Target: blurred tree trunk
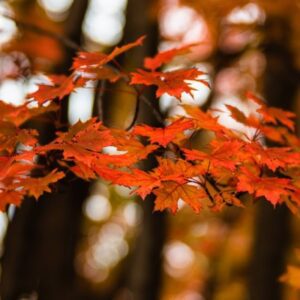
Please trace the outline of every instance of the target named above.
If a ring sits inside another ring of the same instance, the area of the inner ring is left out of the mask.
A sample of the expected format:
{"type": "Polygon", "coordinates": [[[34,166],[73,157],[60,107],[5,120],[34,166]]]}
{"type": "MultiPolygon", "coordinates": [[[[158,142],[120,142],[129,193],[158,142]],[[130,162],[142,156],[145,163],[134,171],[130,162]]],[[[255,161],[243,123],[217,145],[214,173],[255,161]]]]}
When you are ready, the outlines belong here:
{"type": "MultiPolygon", "coordinates": [[[[249,295],[251,300],[279,300],[283,299],[281,284],[278,279],[285,269],[285,258],[286,252],[290,239],[290,213],[285,205],[274,208],[271,204],[265,201],[261,201],[258,205],[255,221],[255,237],[252,254],[253,253],[250,272],[249,295]]],[[[265,75],[264,90],[264,95],[270,105],[280,107],[284,109],[292,109],[297,90],[297,76],[289,46],[289,29],[287,20],[269,17],[265,30],[266,42],[264,46],[264,51],[267,61],[267,67],[265,75]]]]}
{"type": "MultiPolygon", "coordinates": [[[[2,274],[0,290],[1,299],[6,300],[21,299],[21,296],[27,296],[31,299],[56,300],[74,299],[72,294],[74,275],[74,257],[80,221],[82,203],[86,196],[88,188],[88,184],[78,180],[71,182],[67,179],[57,188],[61,191],[41,197],[37,203],[31,199],[26,199],[20,208],[16,209],[15,215],[9,224],[5,242],[5,249],[2,261],[2,274]]],[[[88,0],[75,0],[71,8],[69,16],[66,22],[66,34],[76,42],[80,43],[82,21],[88,4],[88,0]]],[[[74,52],[69,50],[63,65],[58,67],[57,70],[67,72],[74,52]]],[[[42,128],[42,132],[52,134],[54,129],[42,128]]]]}
{"type": "MultiPolygon", "coordinates": [[[[165,238],[166,222],[166,217],[165,213],[153,212],[154,195],[150,195],[142,204],[143,214],[143,220],[140,225],[139,231],[129,263],[128,278],[126,286],[126,299],[135,300],[153,300],[160,299],[161,276],[162,270],[162,250],[165,238]]],[[[154,1],[144,0],[129,0],[127,10],[126,22],[123,43],[131,42],[141,36],[146,34],[146,38],[143,47],[138,47],[126,53],[122,65],[126,69],[131,70],[142,66],[143,60],[146,56],[150,56],[156,53],[158,44],[159,37],[157,21],[151,14],[153,10],[154,1]]],[[[138,121],[158,126],[162,126],[153,116],[149,107],[142,102],[140,104],[138,121]]],[[[155,98],[154,90],[150,90],[149,93],[145,93],[146,97],[158,108],[158,102],[155,98]]],[[[143,168],[150,169],[156,165],[154,159],[150,159],[144,164],[143,168]]]]}

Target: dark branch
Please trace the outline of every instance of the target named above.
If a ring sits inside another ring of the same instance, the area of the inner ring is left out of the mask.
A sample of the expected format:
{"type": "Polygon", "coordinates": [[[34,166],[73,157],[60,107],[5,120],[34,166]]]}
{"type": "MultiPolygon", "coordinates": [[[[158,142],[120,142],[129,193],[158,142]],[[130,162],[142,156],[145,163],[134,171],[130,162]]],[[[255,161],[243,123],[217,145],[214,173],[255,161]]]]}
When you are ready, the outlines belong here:
{"type": "Polygon", "coordinates": [[[103,98],[105,90],[106,84],[106,80],[99,80],[101,81],[97,81],[95,92],[95,104],[98,117],[100,121],[103,121],[103,98]]]}

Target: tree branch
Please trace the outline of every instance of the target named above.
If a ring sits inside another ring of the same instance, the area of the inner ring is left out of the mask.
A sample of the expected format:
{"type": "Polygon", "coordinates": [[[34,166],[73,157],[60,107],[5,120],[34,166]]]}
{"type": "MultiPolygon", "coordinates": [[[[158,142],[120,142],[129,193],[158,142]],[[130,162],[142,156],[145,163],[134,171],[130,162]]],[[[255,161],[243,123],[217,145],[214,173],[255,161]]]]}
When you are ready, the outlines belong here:
{"type": "Polygon", "coordinates": [[[103,98],[105,90],[106,84],[106,80],[98,80],[95,89],[94,105],[96,106],[96,110],[98,117],[100,121],[103,121],[103,98]]]}

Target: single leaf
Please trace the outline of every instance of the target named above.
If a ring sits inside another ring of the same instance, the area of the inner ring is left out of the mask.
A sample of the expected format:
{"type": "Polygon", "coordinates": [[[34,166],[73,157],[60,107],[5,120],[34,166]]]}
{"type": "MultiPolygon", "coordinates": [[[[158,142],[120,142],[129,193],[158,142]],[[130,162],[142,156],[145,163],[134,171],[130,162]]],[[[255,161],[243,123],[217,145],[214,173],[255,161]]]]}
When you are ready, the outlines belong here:
{"type": "Polygon", "coordinates": [[[257,197],[263,196],[264,197],[275,206],[283,201],[281,196],[291,195],[289,194],[297,189],[292,185],[291,180],[286,178],[268,177],[259,177],[255,175],[246,168],[245,167],[240,170],[243,172],[237,175],[238,180],[237,187],[237,191],[247,192],[257,197]]]}
{"type": "Polygon", "coordinates": [[[122,77],[121,73],[116,70],[106,66],[100,67],[87,66],[83,71],[84,73],[81,74],[81,76],[87,79],[94,80],[107,80],[113,83],[115,82],[122,77]]]}
{"type": "MultiPolygon", "coordinates": [[[[94,164],[103,163],[107,165],[112,165],[116,167],[128,167],[139,162],[144,159],[151,153],[157,149],[159,147],[156,145],[150,145],[144,146],[141,142],[139,146],[138,144],[133,147],[129,148],[129,150],[122,154],[98,154],[96,155],[94,160],[94,164]]],[[[135,142],[133,139],[133,143],[135,142]]]]}
{"type": "Polygon", "coordinates": [[[35,178],[27,178],[21,181],[22,182],[16,185],[21,186],[26,190],[27,190],[29,195],[35,197],[33,198],[37,199],[45,192],[51,192],[49,185],[58,181],[64,177],[66,175],[62,172],[58,172],[54,169],[52,172],[43,177],[35,178]]]}
{"type": "Polygon", "coordinates": [[[138,169],[134,169],[131,173],[124,174],[113,181],[113,183],[121,185],[128,187],[134,187],[132,186],[139,187],[133,192],[138,195],[143,199],[145,199],[147,195],[151,193],[153,189],[160,186],[161,184],[161,179],[156,176],[152,172],[148,173],[144,171],[138,169]]]}
{"type": "Polygon", "coordinates": [[[266,123],[271,123],[275,125],[277,125],[280,123],[287,127],[292,131],[296,130],[295,129],[295,123],[292,119],[296,118],[296,114],[289,111],[286,111],[279,108],[269,107],[264,107],[257,110],[257,111],[262,114],[263,118],[266,123]]]}
{"type": "Polygon", "coordinates": [[[155,151],[158,147],[157,145],[146,145],[146,146],[142,143],[131,133],[126,132],[125,130],[115,129],[110,129],[111,133],[115,139],[115,143],[112,145],[114,146],[120,151],[124,151],[124,156],[122,156],[128,160],[127,166],[137,162],[140,160],[145,159],[150,153],[155,151]]]}
{"type": "Polygon", "coordinates": [[[255,161],[258,165],[263,166],[267,166],[270,170],[274,171],[278,168],[282,168],[284,169],[288,167],[298,166],[300,163],[300,153],[292,152],[292,149],[287,147],[264,147],[257,143],[252,142],[245,144],[244,152],[242,156],[243,159],[251,159],[255,161]]]}
{"type": "Polygon", "coordinates": [[[22,105],[18,106],[17,106],[10,104],[5,103],[2,101],[0,101],[0,119],[1,121],[10,122],[16,125],[17,126],[19,126],[23,124],[27,121],[38,116],[46,113],[51,112],[57,111],[59,107],[54,103],[50,103],[49,105],[45,106],[40,106],[32,108],[29,108],[27,104],[26,103],[22,105]]]}
{"type": "Polygon", "coordinates": [[[204,162],[210,169],[211,172],[211,168],[217,168],[221,167],[229,170],[234,171],[239,161],[235,160],[238,153],[243,146],[243,143],[237,140],[221,142],[214,140],[210,144],[210,149],[209,154],[199,150],[195,150],[183,149],[185,155],[188,160],[204,162]]]}
{"type": "Polygon", "coordinates": [[[182,159],[172,160],[170,159],[157,157],[158,162],[159,164],[152,172],[158,179],[159,177],[161,181],[174,181],[178,183],[178,184],[182,184],[187,183],[189,179],[194,177],[200,175],[200,173],[199,168],[194,168],[192,164],[182,159]]]}
{"type": "Polygon", "coordinates": [[[113,60],[115,57],[135,47],[140,46],[143,44],[145,38],[144,34],[143,36],[139,37],[136,41],[129,43],[120,47],[115,47],[114,49],[108,56],[109,61],[113,60]]]}
{"type": "Polygon", "coordinates": [[[149,172],[141,171],[143,170],[133,169],[131,173],[124,174],[119,178],[112,182],[129,187],[133,187],[134,186],[138,187],[134,192],[140,196],[144,199],[147,195],[151,193],[155,188],[160,187],[163,182],[175,182],[181,185],[187,183],[189,178],[199,175],[199,172],[197,168],[193,168],[191,164],[183,160],[174,161],[167,159],[158,158],[159,165],[155,168],[149,172]]]}
{"type": "Polygon", "coordinates": [[[175,97],[180,98],[182,93],[185,92],[192,96],[191,91],[195,89],[185,80],[192,80],[199,81],[209,87],[208,83],[204,80],[197,78],[205,73],[196,69],[177,70],[173,71],[165,72],[150,72],[139,69],[135,72],[131,73],[132,76],[130,84],[142,84],[147,86],[154,85],[158,87],[156,92],[156,96],[159,97],[165,93],[175,97]]]}
{"type": "Polygon", "coordinates": [[[148,57],[144,59],[144,67],[153,71],[155,70],[164,64],[170,62],[175,56],[185,54],[189,52],[190,52],[190,48],[196,44],[190,44],[192,45],[187,45],[180,48],[171,49],[169,50],[160,52],[157,54],[152,58],[148,57]]]}
{"type": "Polygon", "coordinates": [[[76,165],[71,167],[70,168],[71,171],[77,176],[85,180],[87,180],[96,179],[96,175],[94,171],[85,164],[79,161],[76,161],[76,165]]]}
{"type": "Polygon", "coordinates": [[[76,123],[70,127],[67,133],[58,133],[59,137],[54,141],[58,143],[71,142],[81,146],[86,149],[97,152],[102,150],[106,146],[110,145],[115,141],[111,134],[109,130],[104,126],[103,126],[101,122],[97,122],[96,118],[92,118],[85,122],[81,122],[80,120],[76,123]]]}
{"type": "Polygon", "coordinates": [[[98,52],[79,52],[73,61],[72,69],[76,70],[80,69],[85,71],[86,69],[91,67],[98,68],[102,67],[109,62],[111,62],[114,58],[123,53],[131,49],[132,48],[142,45],[145,38],[145,36],[142,36],[135,41],[131,43],[124,45],[121,47],[116,47],[110,54],[106,54],[98,52]]]}
{"type": "Polygon", "coordinates": [[[178,201],[181,199],[190,206],[191,206],[193,210],[197,213],[201,212],[202,206],[202,200],[207,197],[207,196],[203,189],[192,185],[186,184],[179,184],[175,182],[164,182],[158,189],[154,190],[154,194],[156,195],[155,204],[154,210],[158,211],[162,211],[169,208],[174,215],[178,209],[178,201]]]}
{"type": "Polygon", "coordinates": [[[281,130],[282,129],[287,129],[283,127],[278,127],[261,125],[259,129],[262,135],[267,139],[283,145],[287,145],[286,136],[281,130]]]}
{"type": "Polygon", "coordinates": [[[35,149],[36,153],[42,154],[47,151],[56,150],[62,150],[64,158],[68,160],[75,160],[75,163],[78,162],[85,164],[87,167],[91,167],[92,163],[97,157],[97,153],[101,151],[103,147],[111,145],[114,141],[114,139],[111,135],[108,129],[103,126],[101,122],[97,122],[95,118],[94,118],[84,122],[79,121],[73,125],[69,128],[68,132],[61,132],[57,133],[58,137],[51,143],[47,145],[38,147],[35,149]]]}
{"type": "Polygon", "coordinates": [[[183,105],[183,107],[187,113],[189,115],[186,117],[193,120],[195,129],[203,129],[215,132],[217,134],[232,136],[234,136],[233,132],[229,130],[225,127],[218,123],[218,117],[213,117],[210,112],[204,112],[198,107],[183,105]]]}
{"type": "MultiPolygon", "coordinates": [[[[127,175],[127,173],[123,171],[121,171],[112,167],[110,167],[104,164],[95,164],[93,167],[93,169],[98,176],[103,179],[109,181],[113,183],[118,184],[119,180],[125,176],[127,175]]],[[[131,187],[133,185],[131,185],[127,187],[131,187]]],[[[123,185],[127,186],[126,184],[123,185]]]]}
{"type": "Polygon", "coordinates": [[[282,124],[288,128],[292,131],[296,130],[295,129],[295,123],[292,119],[296,119],[296,114],[292,112],[283,110],[283,109],[272,107],[268,107],[264,102],[264,101],[259,98],[249,91],[246,96],[247,96],[247,98],[251,100],[260,106],[257,110],[262,116],[263,119],[265,123],[270,123],[275,125],[282,124]]]}
{"type": "Polygon", "coordinates": [[[1,191],[0,189],[0,211],[4,212],[5,211],[8,204],[13,204],[17,206],[19,206],[24,196],[21,192],[13,191],[14,190],[5,191],[1,191]]]}
{"type": "Polygon", "coordinates": [[[95,67],[100,67],[104,65],[108,60],[107,56],[105,53],[93,52],[78,52],[76,57],[73,58],[73,60],[72,69],[77,70],[79,69],[85,71],[86,68],[95,67]]]}
{"type": "Polygon", "coordinates": [[[26,155],[25,157],[23,154],[19,155],[11,156],[4,156],[0,157],[0,178],[1,182],[7,183],[7,179],[8,180],[12,182],[18,177],[22,177],[30,172],[35,166],[33,162],[34,154],[35,156],[34,152],[29,152],[24,154],[26,155]]]}
{"type": "Polygon", "coordinates": [[[193,127],[193,123],[191,120],[187,120],[183,118],[180,118],[164,128],[157,128],[146,125],[143,125],[135,126],[133,130],[133,134],[150,137],[149,138],[151,143],[157,143],[164,147],[166,147],[169,142],[174,141],[180,136],[183,140],[185,137],[183,133],[185,130],[190,129],[193,127]]]}
{"type": "Polygon", "coordinates": [[[31,129],[20,129],[10,122],[6,122],[0,121],[0,129],[1,127],[0,136],[0,151],[4,151],[7,153],[12,154],[20,144],[24,146],[33,146],[37,143],[37,139],[36,138],[38,134],[39,133],[35,130],[31,129]]]}
{"type": "Polygon", "coordinates": [[[234,120],[247,126],[256,128],[260,128],[260,122],[258,118],[257,118],[253,115],[247,116],[240,110],[236,107],[228,104],[226,104],[226,108],[230,111],[231,115],[231,116],[234,120]]]}
{"type": "Polygon", "coordinates": [[[57,99],[62,100],[66,96],[70,94],[75,88],[84,86],[87,80],[82,77],[71,74],[70,76],[60,75],[54,75],[48,76],[51,81],[51,84],[38,84],[38,90],[28,95],[28,99],[32,98],[36,100],[40,104],[42,104],[49,100],[57,99]]]}

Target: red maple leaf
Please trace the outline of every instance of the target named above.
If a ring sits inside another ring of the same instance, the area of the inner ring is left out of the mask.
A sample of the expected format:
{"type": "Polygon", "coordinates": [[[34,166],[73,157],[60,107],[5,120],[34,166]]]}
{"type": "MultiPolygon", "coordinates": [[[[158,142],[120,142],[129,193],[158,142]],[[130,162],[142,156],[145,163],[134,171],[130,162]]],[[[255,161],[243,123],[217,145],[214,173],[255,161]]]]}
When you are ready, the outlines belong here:
{"type": "Polygon", "coordinates": [[[0,119],[1,121],[10,122],[18,126],[22,125],[22,124],[31,119],[48,112],[52,112],[58,110],[59,107],[56,104],[52,103],[46,106],[41,106],[30,108],[29,109],[28,104],[22,104],[24,105],[17,106],[10,104],[5,103],[2,101],[0,101],[0,119]]]}
{"type": "Polygon", "coordinates": [[[226,104],[227,109],[230,111],[231,115],[231,116],[234,120],[247,126],[253,127],[256,128],[260,128],[260,122],[258,118],[251,114],[252,115],[247,116],[240,110],[236,107],[228,104],[226,104]]]}
{"type": "Polygon", "coordinates": [[[186,81],[189,80],[199,81],[209,87],[209,85],[205,80],[197,78],[205,73],[201,71],[193,68],[191,69],[170,71],[168,72],[150,72],[139,69],[135,72],[131,73],[132,76],[130,84],[142,84],[147,86],[154,85],[158,87],[155,95],[159,98],[162,94],[167,93],[171,96],[179,98],[184,91],[192,96],[191,91],[195,89],[186,81]]]}
{"type": "Polygon", "coordinates": [[[85,122],[80,121],[80,120],[69,128],[68,132],[64,133],[58,133],[58,138],[54,141],[55,143],[72,142],[80,145],[84,148],[95,152],[100,151],[104,147],[112,144],[114,140],[109,129],[102,125],[96,118],[92,118],[85,122]]]}
{"type": "Polygon", "coordinates": [[[160,67],[162,65],[171,61],[175,56],[185,54],[189,52],[191,47],[196,45],[194,44],[190,44],[192,45],[186,45],[180,48],[171,49],[169,50],[160,52],[152,58],[148,57],[144,59],[144,67],[153,71],[160,67]]]}
{"type": "Polygon", "coordinates": [[[47,101],[57,98],[60,100],[71,93],[76,87],[80,87],[84,86],[87,80],[82,77],[71,74],[70,76],[60,75],[54,75],[48,76],[51,81],[51,84],[38,84],[38,90],[28,95],[28,98],[32,98],[36,100],[40,105],[47,101]]]}
{"type": "Polygon", "coordinates": [[[136,126],[134,127],[133,134],[150,137],[149,138],[151,143],[157,143],[164,147],[166,147],[169,142],[174,141],[180,136],[180,138],[185,138],[184,131],[193,127],[193,123],[191,120],[187,120],[183,118],[180,118],[164,128],[157,128],[146,125],[142,125],[136,126]]]}
{"type": "Polygon", "coordinates": [[[202,203],[204,198],[208,198],[204,190],[198,187],[192,185],[186,184],[179,184],[175,182],[163,182],[158,189],[154,190],[154,194],[156,195],[155,204],[154,210],[159,211],[166,209],[170,209],[173,214],[177,213],[178,207],[178,201],[181,199],[187,204],[192,207],[193,210],[197,213],[201,212],[202,207],[202,203]]]}
{"type": "Polygon", "coordinates": [[[9,122],[0,121],[0,129],[1,127],[0,136],[0,151],[4,151],[7,153],[12,154],[20,144],[28,146],[33,146],[37,143],[37,139],[36,138],[38,134],[36,130],[30,129],[21,129],[15,126],[13,123],[9,122]]]}
{"type": "Polygon", "coordinates": [[[238,191],[249,192],[247,193],[252,194],[256,197],[264,196],[264,197],[275,206],[276,204],[284,202],[282,196],[288,196],[298,189],[293,185],[291,180],[286,178],[268,177],[260,177],[254,174],[246,168],[244,167],[240,169],[241,173],[237,175],[238,182],[236,187],[238,191]]]}
{"type": "Polygon", "coordinates": [[[292,112],[283,110],[283,109],[272,107],[268,107],[264,102],[264,101],[259,98],[249,91],[246,95],[248,99],[252,100],[254,102],[260,106],[257,110],[257,112],[258,112],[262,115],[264,122],[269,123],[276,125],[280,123],[287,127],[294,132],[295,126],[293,119],[296,117],[296,114],[292,112]]]}
{"type": "Polygon", "coordinates": [[[78,161],[90,167],[92,163],[96,157],[96,153],[100,152],[104,147],[112,144],[114,140],[109,131],[99,121],[98,123],[95,118],[84,122],[79,121],[75,124],[70,127],[68,132],[61,132],[57,133],[58,137],[54,141],[47,145],[38,147],[34,150],[38,153],[43,153],[47,151],[54,150],[63,150],[63,155],[65,159],[69,159],[73,160],[78,161]]]}
{"type": "Polygon", "coordinates": [[[274,171],[278,168],[283,168],[284,170],[287,166],[291,167],[296,166],[300,164],[300,153],[292,152],[292,149],[287,147],[264,147],[256,142],[245,143],[244,151],[240,153],[240,157],[245,160],[246,159],[251,159],[256,162],[260,166],[267,166],[270,170],[274,171]]]}
{"type": "Polygon", "coordinates": [[[142,36],[135,41],[122,46],[123,47],[115,47],[113,51],[109,54],[107,54],[99,52],[79,52],[73,61],[72,69],[77,70],[81,70],[85,71],[87,69],[92,67],[94,68],[98,68],[102,67],[106,64],[113,60],[114,58],[123,53],[131,49],[132,48],[142,45],[145,38],[145,36],[142,36]]]}
{"type": "Polygon", "coordinates": [[[16,188],[20,187],[24,188],[27,192],[29,196],[33,196],[36,200],[37,199],[45,192],[51,192],[49,185],[56,182],[66,176],[63,172],[57,172],[57,170],[52,170],[52,172],[43,177],[35,178],[31,178],[29,177],[24,179],[19,183],[15,184],[16,188]]]}
{"type": "Polygon", "coordinates": [[[112,182],[114,183],[131,187],[135,186],[138,187],[134,192],[143,198],[143,199],[155,189],[159,187],[163,182],[175,182],[181,185],[187,183],[188,179],[199,174],[198,168],[193,168],[191,164],[183,160],[174,161],[167,159],[158,158],[159,165],[155,168],[149,172],[141,171],[143,170],[133,169],[131,173],[124,174],[112,182]]]}
{"type": "Polygon", "coordinates": [[[8,204],[13,204],[17,206],[22,202],[24,195],[22,192],[20,192],[12,190],[5,191],[0,189],[0,211],[5,211],[6,208],[8,204]]]}
{"type": "Polygon", "coordinates": [[[186,159],[191,160],[198,161],[208,167],[213,168],[217,168],[221,167],[227,169],[231,171],[235,171],[236,165],[240,163],[236,158],[240,150],[243,146],[242,142],[237,140],[223,141],[213,140],[210,144],[208,153],[199,150],[195,150],[183,149],[186,159]]]}
{"type": "Polygon", "coordinates": [[[139,195],[144,200],[146,196],[151,193],[153,189],[159,187],[161,184],[161,179],[151,172],[147,172],[137,169],[133,169],[131,173],[123,174],[114,180],[113,183],[126,186],[129,187],[139,187],[133,192],[139,195]]]}
{"type": "MultiPolygon", "coordinates": [[[[73,166],[69,167],[70,170],[78,177],[88,181],[88,180],[95,179],[97,178],[95,173],[93,169],[90,168],[85,164],[81,162],[77,161],[76,160],[76,164],[73,166]]],[[[68,167],[68,165],[66,166],[68,167]]]]}
{"type": "Polygon", "coordinates": [[[203,129],[207,130],[212,131],[218,135],[222,135],[235,136],[233,132],[225,127],[218,123],[218,117],[213,117],[211,113],[209,112],[204,112],[198,107],[193,106],[183,105],[183,107],[187,113],[189,115],[186,117],[193,120],[195,129],[203,129]]]}
{"type": "Polygon", "coordinates": [[[5,184],[13,182],[17,177],[21,177],[29,173],[35,166],[33,162],[33,161],[35,154],[35,153],[30,151],[28,152],[24,152],[24,153],[12,156],[0,156],[0,180],[5,184]]]}

